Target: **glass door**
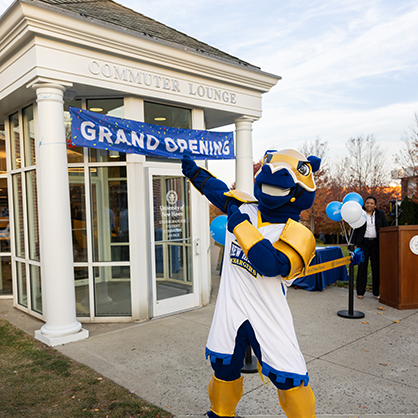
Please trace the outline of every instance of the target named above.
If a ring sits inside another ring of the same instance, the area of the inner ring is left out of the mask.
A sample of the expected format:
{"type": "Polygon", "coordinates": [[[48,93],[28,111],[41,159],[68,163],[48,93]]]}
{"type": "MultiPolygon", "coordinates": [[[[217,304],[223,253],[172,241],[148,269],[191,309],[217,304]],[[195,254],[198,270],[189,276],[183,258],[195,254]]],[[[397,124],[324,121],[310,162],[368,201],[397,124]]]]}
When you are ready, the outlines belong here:
{"type": "Polygon", "coordinates": [[[193,229],[192,221],[193,195],[188,182],[178,169],[163,169],[149,168],[150,206],[150,219],[151,254],[152,276],[153,306],[153,316],[158,316],[194,307],[199,305],[198,281],[194,279],[198,263],[198,238],[193,237],[193,229]]]}

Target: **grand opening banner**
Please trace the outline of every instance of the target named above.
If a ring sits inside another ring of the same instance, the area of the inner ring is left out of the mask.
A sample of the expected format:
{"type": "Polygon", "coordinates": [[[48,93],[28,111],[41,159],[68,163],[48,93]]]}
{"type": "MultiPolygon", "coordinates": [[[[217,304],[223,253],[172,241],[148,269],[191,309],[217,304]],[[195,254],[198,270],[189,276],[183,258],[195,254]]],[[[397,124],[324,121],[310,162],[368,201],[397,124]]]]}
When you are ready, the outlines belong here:
{"type": "Polygon", "coordinates": [[[73,107],[69,107],[71,118],[71,145],[128,153],[133,153],[156,157],[175,158],[179,159],[186,153],[195,159],[235,159],[233,132],[213,132],[201,130],[184,129],[172,128],[140,122],[122,118],[113,117],[73,107]]]}

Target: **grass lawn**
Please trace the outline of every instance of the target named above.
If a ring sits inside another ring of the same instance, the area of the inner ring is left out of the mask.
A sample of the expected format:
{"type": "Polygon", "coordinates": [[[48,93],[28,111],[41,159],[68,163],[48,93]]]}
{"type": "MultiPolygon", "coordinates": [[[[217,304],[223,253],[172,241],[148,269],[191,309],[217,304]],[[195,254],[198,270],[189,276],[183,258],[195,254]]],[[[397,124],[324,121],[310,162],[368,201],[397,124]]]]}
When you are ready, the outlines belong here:
{"type": "Polygon", "coordinates": [[[86,417],[109,418],[128,418],[132,417],[153,418],[172,418],[171,414],[155,406],[148,404],[129,391],[110,380],[101,376],[93,370],[66,357],[32,338],[1,318],[0,321],[0,418],[18,418],[22,417],[39,418],[82,418],[86,417]]]}

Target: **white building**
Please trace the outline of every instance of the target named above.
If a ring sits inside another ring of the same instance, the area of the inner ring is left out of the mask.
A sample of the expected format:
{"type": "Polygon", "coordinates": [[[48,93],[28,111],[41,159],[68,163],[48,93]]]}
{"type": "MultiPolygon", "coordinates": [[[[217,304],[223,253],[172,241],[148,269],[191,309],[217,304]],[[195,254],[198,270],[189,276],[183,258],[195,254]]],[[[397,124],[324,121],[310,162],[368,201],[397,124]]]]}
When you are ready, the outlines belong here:
{"type": "Polygon", "coordinates": [[[207,304],[210,296],[209,230],[207,201],[187,183],[181,173],[180,161],[67,146],[70,132],[69,105],[110,115],[167,126],[196,129],[210,129],[235,123],[237,188],[252,192],[252,122],[261,117],[261,96],[275,85],[280,77],[266,73],[251,65],[109,0],[98,2],[88,0],[65,3],[58,0],[22,0],[14,2],[0,18],[0,210],[1,264],[0,297],[13,297],[15,307],[46,322],[35,336],[51,346],[88,337],[81,322],[142,320],[207,304]],[[176,196],[177,201],[172,201],[166,196],[176,196]]]}

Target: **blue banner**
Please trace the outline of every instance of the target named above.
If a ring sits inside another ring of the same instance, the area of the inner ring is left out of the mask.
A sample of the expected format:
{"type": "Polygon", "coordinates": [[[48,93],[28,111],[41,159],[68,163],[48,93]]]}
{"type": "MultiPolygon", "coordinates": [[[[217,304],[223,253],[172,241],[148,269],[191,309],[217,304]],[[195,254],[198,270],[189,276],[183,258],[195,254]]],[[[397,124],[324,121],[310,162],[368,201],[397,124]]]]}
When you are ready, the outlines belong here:
{"type": "Polygon", "coordinates": [[[133,153],[156,157],[175,158],[180,159],[186,152],[194,159],[235,159],[233,132],[212,132],[201,130],[197,130],[173,128],[150,124],[121,118],[113,117],[69,106],[71,117],[71,137],[70,146],[78,146],[129,153],[133,153]]]}

